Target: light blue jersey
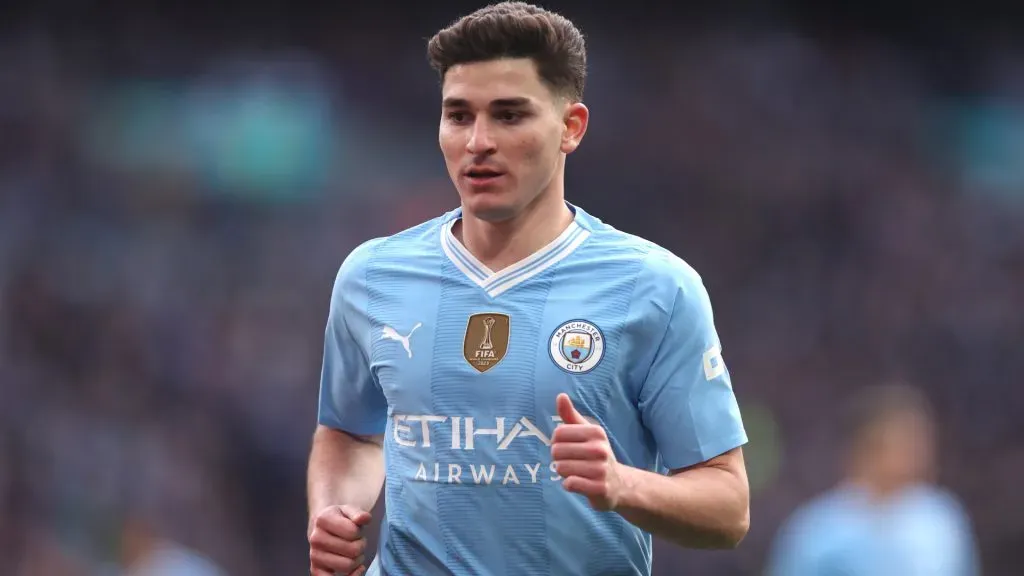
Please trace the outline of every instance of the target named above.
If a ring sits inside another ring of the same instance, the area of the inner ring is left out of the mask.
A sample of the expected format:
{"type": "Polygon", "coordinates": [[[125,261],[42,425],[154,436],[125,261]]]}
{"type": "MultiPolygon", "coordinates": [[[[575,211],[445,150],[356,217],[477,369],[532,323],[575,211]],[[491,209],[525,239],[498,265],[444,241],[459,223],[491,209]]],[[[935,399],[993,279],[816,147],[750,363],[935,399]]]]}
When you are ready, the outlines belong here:
{"type": "Polygon", "coordinates": [[[980,573],[970,524],[960,505],[950,494],[931,487],[922,486],[908,490],[883,503],[872,501],[862,491],[849,487],[838,488],[812,501],[797,511],[779,532],[770,560],[768,576],[975,576],[980,573]]]}
{"type": "Polygon", "coordinates": [[[594,511],[584,497],[564,491],[551,465],[550,443],[557,422],[556,395],[567,392],[580,412],[604,426],[619,462],[657,473],[697,464],[744,444],[747,440],[714,325],[709,298],[698,274],[667,250],[616,230],[574,206],[575,220],[561,236],[531,257],[497,273],[477,261],[450,232],[462,211],[455,211],[397,235],[364,243],[345,260],[336,279],[326,335],[319,413],[320,424],[360,435],[385,434],[386,510],[375,571],[390,575],[586,576],[651,574],[652,538],[615,513],[594,511]]]}

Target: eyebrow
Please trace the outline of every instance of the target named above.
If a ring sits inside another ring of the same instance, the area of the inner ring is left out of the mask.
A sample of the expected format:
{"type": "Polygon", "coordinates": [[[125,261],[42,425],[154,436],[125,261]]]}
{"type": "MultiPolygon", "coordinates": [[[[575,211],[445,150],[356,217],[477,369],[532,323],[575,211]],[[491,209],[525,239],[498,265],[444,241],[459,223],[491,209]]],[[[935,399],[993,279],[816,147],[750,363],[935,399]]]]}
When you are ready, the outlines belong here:
{"type": "MultiPolygon", "coordinates": [[[[523,97],[512,97],[508,98],[501,98],[490,101],[489,107],[494,108],[502,108],[523,107],[530,104],[530,99],[523,97]]],[[[461,98],[447,97],[442,102],[442,107],[447,108],[465,108],[470,107],[468,100],[461,98]]]]}

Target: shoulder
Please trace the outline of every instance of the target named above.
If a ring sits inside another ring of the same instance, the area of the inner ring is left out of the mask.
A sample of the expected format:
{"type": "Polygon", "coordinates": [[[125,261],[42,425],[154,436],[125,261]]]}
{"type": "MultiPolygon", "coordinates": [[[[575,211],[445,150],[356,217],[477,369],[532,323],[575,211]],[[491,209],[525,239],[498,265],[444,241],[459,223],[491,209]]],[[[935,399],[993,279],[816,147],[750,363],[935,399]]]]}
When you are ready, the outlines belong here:
{"type": "Polygon", "coordinates": [[[365,277],[370,268],[407,261],[414,260],[435,249],[438,244],[437,240],[444,226],[448,224],[454,216],[455,212],[450,212],[391,235],[370,239],[360,244],[349,253],[340,265],[335,282],[336,288],[365,281],[365,277]]]}
{"type": "Polygon", "coordinates": [[[357,290],[361,289],[365,285],[367,272],[370,264],[380,246],[385,242],[387,238],[375,238],[364,242],[351,251],[343,260],[336,274],[332,294],[332,300],[339,302],[352,298],[357,290]]]}
{"type": "Polygon", "coordinates": [[[349,278],[365,270],[368,264],[374,256],[377,250],[383,243],[387,241],[387,237],[379,237],[365,241],[349,252],[342,262],[339,268],[338,273],[339,278],[349,278]]]}
{"type": "Polygon", "coordinates": [[[632,299],[635,304],[634,310],[640,315],[654,332],[661,333],[672,316],[683,316],[695,321],[695,325],[706,325],[713,320],[709,296],[699,273],[690,264],[670,250],[645,238],[619,230],[584,212],[581,219],[583,225],[591,234],[588,249],[591,257],[602,267],[620,267],[622,276],[633,279],[632,299]]]}
{"type": "Polygon", "coordinates": [[[848,512],[857,507],[855,503],[860,497],[856,492],[844,487],[837,487],[816,496],[798,506],[782,524],[779,531],[780,536],[805,535],[817,534],[824,526],[841,527],[842,518],[846,517],[848,512]]]}
{"type": "Polygon", "coordinates": [[[675,310],[683,310],[708,307],[709,298],[701,275],[686,261],[668,249],[641,237],[612,229],[608,231],[596,233],[598,244],[617,247],[623,253],[621,257],[629,259],[634,262],[635,278],[634,299],[638,301],[649,302],[667,316],[675,310]]]}
{"type": "Polygon", "coordinates": [[[147,565],[147,573],[160,574],[193,574],[199,576],[221,576],[225,573],[211,561],[205,557],[191,551],[167,545],[162,545],[147,565]]]}
{"type": "Polygon", "coordinates": [[[843,488],[836,488],[813,498],[798,506],[780,525],[774,535],[770,555],[768,573],[781,576],[793,572],[804,572],[800,568],[816,562],[816,558],[829,546],[828,542],[846,529],[845,518],[850,496],[843,488]]]}
{"type": "Polygon", "coordinates": [[[922,510],[932,518],[943,519],[947,522],[954,525],[964,525],[970,523],[967,511],[955,494],[948,490],[937,486],[923,486],[913,490],[908,499],[914,506],[922,510]]]}
{"type": "Polygon", "coordinates": [[[582,220],[584,225],[592,235],[591,249],[612,261],[627,261],[633,263],[638,270],[637,280],[641,287],[662,290],[668,295],[676,294],[680,292],[690,293],[703,288],[702,278],[690,264],[670,250],[645,238],[619,230],[595,217],[584,213],[582,220]]]}

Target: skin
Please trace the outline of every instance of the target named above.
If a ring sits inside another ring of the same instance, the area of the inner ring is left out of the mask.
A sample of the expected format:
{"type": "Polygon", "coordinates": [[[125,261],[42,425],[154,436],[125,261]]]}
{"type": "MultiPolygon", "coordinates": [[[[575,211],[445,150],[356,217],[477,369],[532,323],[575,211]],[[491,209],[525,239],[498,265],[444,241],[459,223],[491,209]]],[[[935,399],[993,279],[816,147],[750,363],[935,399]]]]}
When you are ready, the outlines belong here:
{"type": "Polygon", "coordinates": [[[935,446],[933,425],[926,415],[910,411],[889,415],[863,432],[851,451],[848,462],[849,481],[865,488],[879,499],[883,499],[901,491],[909,486],[934,481],[935,469],[935,446]]]}
{"type": "Polygon", "coordinates": [[[383,435],[362,437],[319,425],[314,433],[307,477],[310,520],[307,533],[310,546],[310,572],[311,576],[358,575],[365,574],[364,556],[366,541],[362,530],[371,520],[370,514],[381,492],[385,478],[383,458],[383,435]]]}
{"type": "Polygon", "coordinates": [[[527,257],[555,239],[572,221],[573,215],[566,205],[564,176],[566,156],[578,148],[586,132],[589,121],[589,111],[583,103],[571,101],[555,93],[541,81],[531,59],[504,59],[453,66],[447,73],[442,91],[442,110],[439,129],[439,144],[450,176],[459,194],[464,215],[454,230],[456,237],[479,259],[492,270],[499,270],[527,257]],[[483,168],[495,170],[503,174],[491,182],[475,185],[466,172],[483,168]]]}
{"type": "Polygon", "coordinates": [[[551,449],[552,459],[567,491],[585,496],[595,509],[616,512],[638,527],[684,547],[710,549],[727,549],[736,547],[749,531],[749,487],[741,448],[734,449],[695,466],[673,470],[666,476],[619,463],[616,459],[605,430],[600,426],[587,421],[575,408],[567,395],[561,394],[556,400],[556,407],[563,423],[555,430],[551,449]]]}

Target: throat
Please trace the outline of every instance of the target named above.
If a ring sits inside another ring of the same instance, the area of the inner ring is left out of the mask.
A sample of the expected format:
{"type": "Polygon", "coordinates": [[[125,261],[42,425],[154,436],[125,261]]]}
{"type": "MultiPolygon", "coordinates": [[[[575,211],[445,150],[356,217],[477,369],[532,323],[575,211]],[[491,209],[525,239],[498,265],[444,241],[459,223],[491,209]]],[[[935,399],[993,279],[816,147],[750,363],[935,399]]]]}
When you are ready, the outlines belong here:
{"type": "Polygon", "coordinates": [[[574,222],[574,215],[570,209],[562,203],[563,209],[546,214],[535,214],[533,218],[525,214],[520,217],[497,223],[488,222],[466,215],[454,223],[451,234],[478,260],[492,271],[497,273],[533,255],[558,238],[574,222]]]}

